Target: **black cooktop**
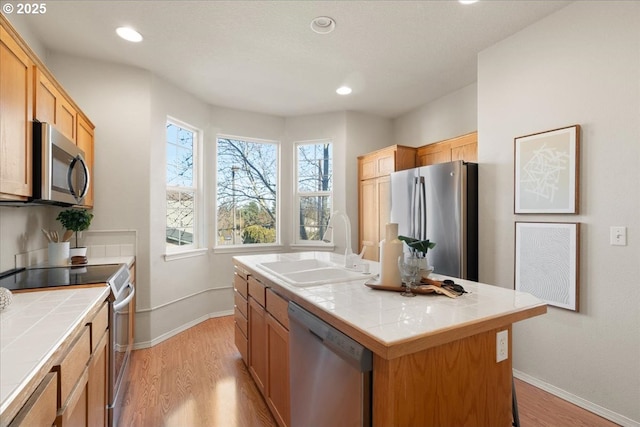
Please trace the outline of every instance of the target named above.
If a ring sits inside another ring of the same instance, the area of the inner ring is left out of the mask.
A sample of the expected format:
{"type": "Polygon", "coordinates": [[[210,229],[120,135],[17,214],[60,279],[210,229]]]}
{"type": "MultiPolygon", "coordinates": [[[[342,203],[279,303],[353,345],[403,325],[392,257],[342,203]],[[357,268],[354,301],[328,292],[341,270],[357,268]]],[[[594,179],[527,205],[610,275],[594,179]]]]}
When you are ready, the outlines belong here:
{"type": "Polygon", "coordinates": [[[17,291],[35,289],[44,289],[64,286],[105,283],[120,269],[121,264],[109,264],[105,265],[74,266],[21,269],[14,270],[0,274],[0,286],[13,291],[17,291]]]}

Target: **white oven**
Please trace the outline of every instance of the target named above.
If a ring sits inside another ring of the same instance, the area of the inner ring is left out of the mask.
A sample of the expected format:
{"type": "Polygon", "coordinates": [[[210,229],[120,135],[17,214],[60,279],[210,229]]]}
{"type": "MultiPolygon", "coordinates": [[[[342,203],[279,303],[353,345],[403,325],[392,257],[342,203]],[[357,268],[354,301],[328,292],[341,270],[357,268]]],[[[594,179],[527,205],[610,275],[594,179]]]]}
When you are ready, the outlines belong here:
{"type": "Polygon", "coordinates": [[[133,345],[133,317],[135,310],[133,303],[135,292],[134,286],[131,282],[128,266],[122,265],[119,271],[113,276],[109,282],[112,292],[110,308],[110,353],[108,408],[109,426],[117,426],[122,406],[122,402],[129,384],[128,373],[131,352],[133,345]]]}

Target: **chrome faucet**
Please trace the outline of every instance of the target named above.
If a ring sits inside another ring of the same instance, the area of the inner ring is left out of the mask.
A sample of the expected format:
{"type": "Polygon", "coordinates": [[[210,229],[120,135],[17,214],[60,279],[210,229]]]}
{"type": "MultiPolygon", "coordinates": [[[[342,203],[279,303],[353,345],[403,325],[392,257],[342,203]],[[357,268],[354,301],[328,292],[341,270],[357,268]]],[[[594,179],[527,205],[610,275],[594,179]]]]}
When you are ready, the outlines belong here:
{"type": "Polygon", "coordinates": [[[351,226],[350,221],[347,215],[341,211],[335,210],[332,213],[322,240],[326,243],[329,243],[333,241],[333,225],[335,217],[340,217],[344,220],[346,232],[346,240],[345,261],[344,268],[353,268],[356,263],[356,259],[361,257],[362,253],[360,256],[353,253],[351,245],[351,226]]]}

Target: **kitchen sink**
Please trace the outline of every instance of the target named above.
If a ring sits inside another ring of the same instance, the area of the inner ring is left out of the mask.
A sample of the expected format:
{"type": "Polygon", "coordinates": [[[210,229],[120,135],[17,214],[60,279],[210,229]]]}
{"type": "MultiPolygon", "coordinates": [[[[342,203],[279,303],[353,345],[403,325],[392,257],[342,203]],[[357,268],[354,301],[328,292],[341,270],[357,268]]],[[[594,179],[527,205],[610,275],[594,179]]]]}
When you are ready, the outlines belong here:
{"type": "Polygon", "coordinates": [[[366,274],[359,271],[348,269],[339,265],[315,259],[306,259],[302,260],[269,262],[257,264],[257,266],[294,286],[303,287],[360,280],[368,278],[370,274],[366,274]]]}

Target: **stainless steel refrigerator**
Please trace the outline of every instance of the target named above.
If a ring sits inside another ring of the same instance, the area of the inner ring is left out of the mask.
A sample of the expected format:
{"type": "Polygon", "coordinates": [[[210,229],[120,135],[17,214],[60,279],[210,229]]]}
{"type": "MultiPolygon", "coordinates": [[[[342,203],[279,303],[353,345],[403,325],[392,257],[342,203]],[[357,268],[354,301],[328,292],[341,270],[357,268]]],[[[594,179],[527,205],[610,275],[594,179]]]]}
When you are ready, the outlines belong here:
{"type": "Polygon", "coordinates": [[[427,256],[436,273],[476,281],[478,280],[478,164],[457,161],[427,166],[391,173],[391,222],[399,224],[399,235],[429,240],[436,243],[435,247],[429,251],[427,256]]]}

